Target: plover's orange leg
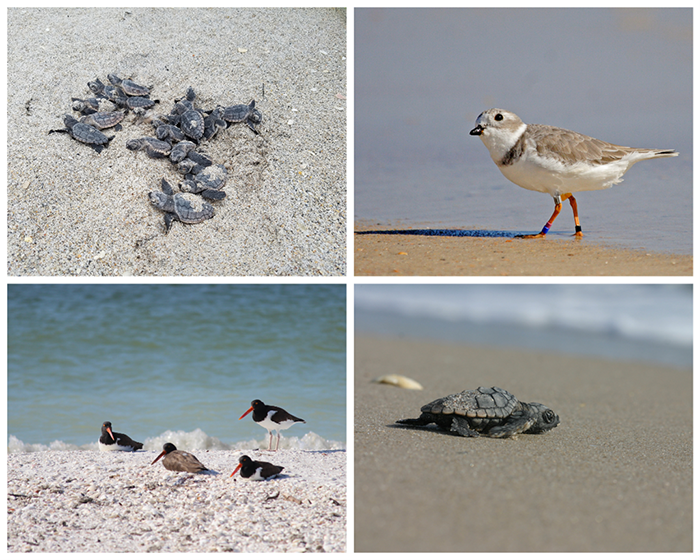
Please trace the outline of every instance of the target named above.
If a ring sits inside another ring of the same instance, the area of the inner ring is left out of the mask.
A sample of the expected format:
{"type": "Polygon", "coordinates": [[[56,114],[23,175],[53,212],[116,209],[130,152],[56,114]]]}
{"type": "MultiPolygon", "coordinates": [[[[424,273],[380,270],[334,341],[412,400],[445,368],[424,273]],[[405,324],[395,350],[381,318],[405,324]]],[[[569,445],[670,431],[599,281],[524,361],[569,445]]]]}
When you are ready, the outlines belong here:
{"type": "Polygon", "coordinates": [[[569,192],[558,197],[554,197],[555,207],[553,214],[542,229],[541,232],[535,235],[519,235],[515,237],[519,238],[528,239],[545,237],[562,208],[562,201],[567,200],[568,199],[571,205],[573,211],[576,229],[575,237],[583,237],[579,219],[576,198],[569,192]]]}
{"type": "Polygon", "coordinates": [[[550,228],[551,228],[554,221],[560,212],[562,207],[562,198],[571,196],[570,194],[559,197],[554,197],[555,204],[555,208],[552,215],[548,221],[542,229],[541,232],[535,235],[519,235],[515,237],[519,238],[528,239],[541,238],[545,237],[550,228]]]}
{"type": "Polygon", "coordinates": [[[580,225],[576,200],[573,195],[569,193],[562,196],[562,200],[568,198],[573,212],[575,223],[575,237],[583,237],[582,230],[580,225]]]}

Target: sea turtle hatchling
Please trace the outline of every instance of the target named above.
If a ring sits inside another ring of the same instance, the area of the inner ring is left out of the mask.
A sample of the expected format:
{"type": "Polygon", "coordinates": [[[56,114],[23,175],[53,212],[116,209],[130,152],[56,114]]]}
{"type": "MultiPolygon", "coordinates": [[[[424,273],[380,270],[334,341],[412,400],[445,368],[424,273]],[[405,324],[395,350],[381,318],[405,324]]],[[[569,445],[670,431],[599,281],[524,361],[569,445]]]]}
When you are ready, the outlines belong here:
{"type": "Polygon", "coordinates": [[[171,151],[171,143],[151,137],[144,137],[142,138],[129,140],[126,144],[127,149],[134,151],[142,150],[145,151],[148,156],[155,159],[168,157],[171,151]]]}
{"type": "Polygon", "coordinates": [[[165,234],[169,232],[173,221],[178,220],[184,223],[191,224],[199,223],[211,218],[215,215],[213,206],[200,197],[196,195],[188,193],[176,193],[166,180],[162,179],[161,186],[162,192],[156,191],[149,192],[149,201],[158,209],[165,212],[165,234]]]}
{"type": "Polygon", "coordinates": [[[186,158],[191,151],[196,149],[196,144],[190,141],[181,141],[174,145],[171,152],[170,157],[171,161],[176,164],[182,161],[186,158]]]}
{"type": "Polygon", "coordinates": [[[84,115],[88,115],[100,111],[99,102],[97,98],[91,98],[82,99],[78,98],[71,98],[73,110],[77,111],[84,115]]]}
{"type": "Polygon", "coordinates": [[[217,134],[219,130],[223,130],[227,127],[227,123],[222,117],[224,111],[223,107],[217,107],[206,117],[204,119],[204,130],[202,138],[203,141],[207,141],[212,139],[217,134]]]}
{"type": "Polygon", "coordinates": [[[108,77],[109,81],[115,86],[120,87],[128,96],[148,96],[150,92],[150,88],[136,84],[136,83],[129,79],[121,79],[114,74],[109,74],[108,77]]]}
{"type": "Polygon", "coordinates": [[[75,139],[92,147],[96,152],[100,153],[103,148],[114,138],[114,136],[108,137],[93,126],[80,122],[70,115],[66,114],[64,118],[65,129],[60,129],[50,130],[49,133],[65,133],[69,134],[75,139]]]}
{"type": "Polygon", "coordinates": [[[538,403],[524,403],[519,401],[509,392],[497,387],[479,387],[476,391],[468,390],[432,401],[421,408],[421,417],[414,419],[397,420],[397,423],[418,426],[434,423],[444,430],[453,432],[466,437],[477,437],[481,435],[498,438],[509,437],[521,433],[541,433],[552,429],[559,424],[559,418],[550,408],[538,403]]]}
{"type": "Polygon", "coordinates": [[[180,142],[185,140],[185,136],[179,128],[173,125],[165,123],[159,119],[154,119],[152,122],[156,132],[156,136],[159,140],[168,141],[180,142]]]}
{"type": "Polygon", "coordinates": [[[107,99],[116,104],[124,104],[126,100],[127,96],[122,89],[116,86],[103,84],[97,77],[94,81],[88,82],[88,86],[93,93],[99,98],[107,99]]]}
{"type": "Polygon", "coordinates": [[[213,160],[207,155],[199,153],[194,150],[190,150],[186,158],[179,161],[176,165],[177,170],[181,173],[186,176],[186,179],[193,179],[193,176],[202,172],[207,167],[213,165],[213,160]]]}
{"type": "Polygon", "coordinates": [[[226,193],[222,190],[225,184],[227,176],[226,168],[222,165],[214,165],[203,168],[197,175],[187,175],[187,179],[180,184],[180,191],[198,194],[210,200],[221,200],[226,197],[226,193]]]}
{"type": "Polygon", "coordinates": [[[255,108],[255,100],[252,100],[250,104],[247,105],[243,104],[236,105],[224,108],[222,115],[223,120],[231,124],[245,122],[253,132],[258,133],[254,125],[262,122],[262,113],[255,108]]]}

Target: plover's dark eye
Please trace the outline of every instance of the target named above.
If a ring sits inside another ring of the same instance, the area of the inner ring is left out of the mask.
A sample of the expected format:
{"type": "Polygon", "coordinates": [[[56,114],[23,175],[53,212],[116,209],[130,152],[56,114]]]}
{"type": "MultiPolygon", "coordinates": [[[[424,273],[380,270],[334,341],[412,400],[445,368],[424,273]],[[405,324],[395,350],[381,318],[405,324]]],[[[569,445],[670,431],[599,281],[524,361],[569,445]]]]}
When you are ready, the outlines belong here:
{"type": "Polygon", "coordinates": [[[501,113],[497,113],[494,118],[495,118],[496,121],[499,121],[503,120],[503,115],[501,113]]]}

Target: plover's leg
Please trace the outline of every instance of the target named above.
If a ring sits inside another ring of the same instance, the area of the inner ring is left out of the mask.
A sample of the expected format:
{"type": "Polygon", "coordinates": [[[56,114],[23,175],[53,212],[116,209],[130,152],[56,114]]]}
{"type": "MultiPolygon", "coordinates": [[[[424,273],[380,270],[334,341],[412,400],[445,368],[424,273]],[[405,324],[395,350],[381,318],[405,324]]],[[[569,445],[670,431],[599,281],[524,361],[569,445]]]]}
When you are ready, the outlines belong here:
{"type": "Polygon", "coordinates": [[[555,204],[555,208],[553,213],[549,220],[542,229],[541,232],[535,235],[518,235],[515,237],[526,239],[541,238],[545,237],[550,228],[551,228],[554,221],[560,212],[562,207],[562,198],[571,196],[570,194],[566,195],[558,196],[554,197],[555,204]]]}
{"type": "Polygon", "coordinates": [[[580,225],[576,200],[572,194],[563,195],[562,199],[563,198],[568,197],[573,212],[575,223],[576,230],[575,237],[583,237],[581,226],[580,225]]]}

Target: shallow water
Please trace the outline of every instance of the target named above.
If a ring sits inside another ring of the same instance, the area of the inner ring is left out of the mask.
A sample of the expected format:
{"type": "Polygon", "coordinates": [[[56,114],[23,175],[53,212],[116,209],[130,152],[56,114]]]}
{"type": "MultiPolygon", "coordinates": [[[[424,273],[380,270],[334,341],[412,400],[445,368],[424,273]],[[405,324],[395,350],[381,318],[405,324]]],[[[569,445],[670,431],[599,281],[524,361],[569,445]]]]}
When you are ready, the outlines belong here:
{"type": "Polygon", "coordinates": [[[692,287],[680,285],[524,285],[388,285],[359,285],[355,287],[355,328],[357,332],[501,347],[515,347],[541,351],[602,357],[616,360],[645,362],[687,368],[692,366],[693,321],[692,316],[692,287]]]}
{"type": "Polygon", "coordinates": [[[345,285],[10,285],[8,289],[8,432],[24,445],[60,443],[54,445],[91,446],[97,441],[103,421],[112,421],[113,429],[159,448],[167,431],[181,433],[176,445],[219,448],[252,441],[267,445],[267,432],[253,422],[250,415],[238,421],[254,398],[282,407],[306,421],[283,432],[281,447],[292,443],[301,448],[310,440],[341,443],[346,441],[346,320],[345,285]]]}

